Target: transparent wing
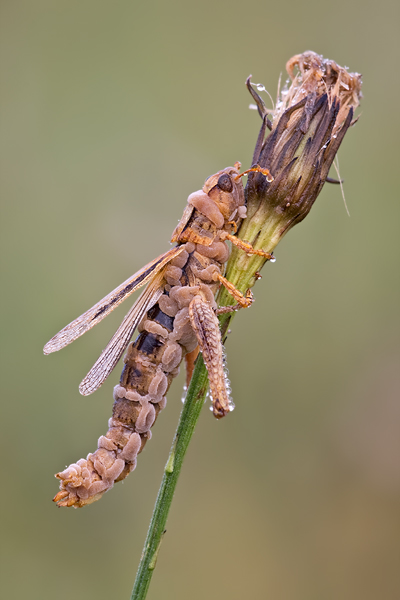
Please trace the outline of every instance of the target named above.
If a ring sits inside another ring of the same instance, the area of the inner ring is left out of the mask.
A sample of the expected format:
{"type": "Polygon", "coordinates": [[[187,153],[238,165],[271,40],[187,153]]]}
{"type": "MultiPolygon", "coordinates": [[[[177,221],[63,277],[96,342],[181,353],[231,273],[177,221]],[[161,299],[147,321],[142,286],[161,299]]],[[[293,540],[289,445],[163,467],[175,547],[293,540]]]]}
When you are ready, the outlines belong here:
{"type": "Polygon", "coordinates": [[[79,389],[80,393],[85,396],[90,395],[101,386],[114,368],[128,345],[131,338],[138,324],[144,315],[157,301],[163,292],[162,281],[163,283],[163,271],[155,276],[127,314],[123,320],[120,326],[94,365],[80,384],[79,389]]]}
{"type": "Polygon", "coordinates": [[[86,312],[65,327],[52,338],[44,347],[44,354],[49,354],[61,349],[75,340],[96,325],[136,290],[149,282],[163,267],[184,250],[184,246],[177,246],[155,259],[149,263],[106,296],[86,312]]]}

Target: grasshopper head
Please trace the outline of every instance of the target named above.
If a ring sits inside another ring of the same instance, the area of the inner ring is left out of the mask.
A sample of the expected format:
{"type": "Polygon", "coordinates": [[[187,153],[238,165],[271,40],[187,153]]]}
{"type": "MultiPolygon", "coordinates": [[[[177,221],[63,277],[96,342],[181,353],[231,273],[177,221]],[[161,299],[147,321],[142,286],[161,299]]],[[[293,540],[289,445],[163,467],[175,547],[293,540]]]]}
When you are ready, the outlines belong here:
{"type": "Polygon", "coordinates": [[[236,220],[238,216],[238,211],[239,207],[244,206],[245,202],[244,191],[242,181],[238,176],[240,171],[235,166],[239,166],[239,162],[233,167],[228,167],[209,177],[206,181],[203,187],[203,192],[207,194],[210,199],[215,203],[224,218],[225,222],[236,220]]]}

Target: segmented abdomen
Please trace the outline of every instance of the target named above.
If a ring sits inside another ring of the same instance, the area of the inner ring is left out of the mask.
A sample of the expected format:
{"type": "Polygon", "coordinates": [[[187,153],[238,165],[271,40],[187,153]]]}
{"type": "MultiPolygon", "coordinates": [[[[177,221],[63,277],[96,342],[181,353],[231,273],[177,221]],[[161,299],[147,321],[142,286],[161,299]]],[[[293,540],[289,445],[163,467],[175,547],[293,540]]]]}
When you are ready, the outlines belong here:
{"type": "Polygon", "coordinates": [[[123,479],[136,467],[137,456],[142,450],[146,442],[151,436],[151,428],[160,412],[166,405],[166,395],[173,378],[179,373],[179,366],[185,354],[192,351],[197,345],[197,339],[190,323],[188,306],[195,295],[201,291],[209,295],[210,301],[214,302],[212,292],[209,287],[202,284],[195,286],[181,285],[187,281],[183,269],[190,255],[184,251],[180,256],[173,260],[166,270],[165,274],[166,286],[156,305],[149,310],[139,326],[139,336],[129,344],[124,360],[124,366],[119,384],[114,389],[113,415],[109,422],[109,428],[105,436],[101,436],[98,441],[98,450],[56,475],[61,480],[60,491],[55,498],[59,506],[71,506],[80,507],[98,500],[114,483],[123,479]]]}

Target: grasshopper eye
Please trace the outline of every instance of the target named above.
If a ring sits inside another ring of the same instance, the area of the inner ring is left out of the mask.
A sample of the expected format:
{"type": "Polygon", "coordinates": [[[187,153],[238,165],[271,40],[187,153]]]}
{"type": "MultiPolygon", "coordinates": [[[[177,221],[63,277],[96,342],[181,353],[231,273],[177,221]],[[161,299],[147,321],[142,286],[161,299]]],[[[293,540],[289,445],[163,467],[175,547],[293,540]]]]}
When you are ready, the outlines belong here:
{"type": "Polygon", "coordinates": [[[218,182],[217,184],[220,189],[225,192],[232,192],[233,188],[233,184],[231,179],[229,175],[225,173],[219,177],[218,182]]]}

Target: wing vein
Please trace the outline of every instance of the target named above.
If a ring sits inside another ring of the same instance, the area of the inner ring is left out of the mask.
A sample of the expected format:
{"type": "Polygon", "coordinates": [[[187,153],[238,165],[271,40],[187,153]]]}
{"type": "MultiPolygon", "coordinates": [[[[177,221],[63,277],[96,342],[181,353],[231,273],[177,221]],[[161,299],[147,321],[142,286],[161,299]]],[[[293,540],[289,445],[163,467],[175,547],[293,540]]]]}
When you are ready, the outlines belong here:
{"type": "Polygon", "coordinates": [[[136,290],[147,283],[167,264],[184,250],[184,246],[176,246],[158,257],[149,263],[121,284],[87,311],[58,332],[44,347],[44,353],[48,354],[59,350],[66,346],[82,335],[96,325],[136,290]]]}
{"type": "Polygon", "coordinates": [[[81,383],[79,387],[80,393],[85,396],[90,395],[100,387],[115,367],[128,345],[136,327],[146,312],[156,303],[163,292],[162,282],[163,280],[163,274],[162,272],[155,276],[127,314],[123,320],[120,326],[109,342],[96,362],[81,383]]]}

